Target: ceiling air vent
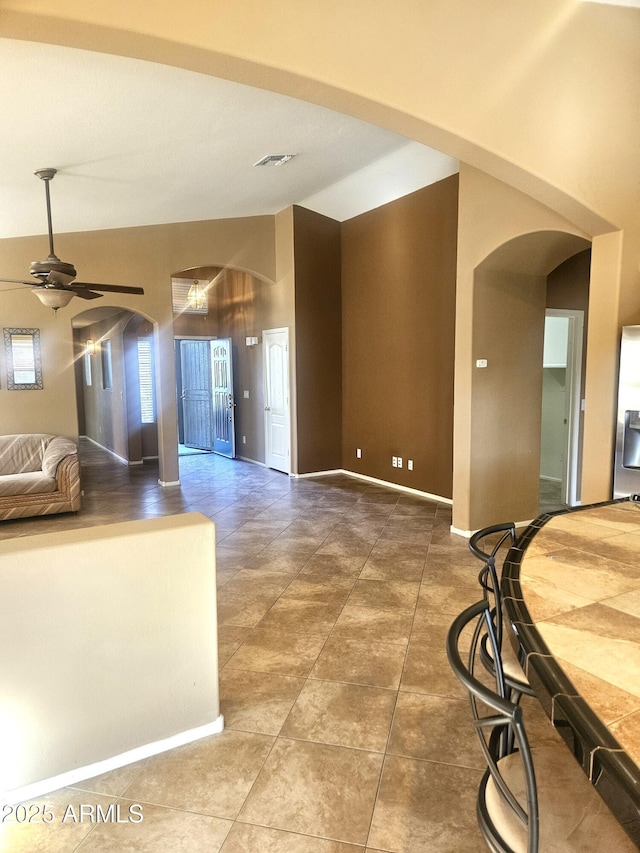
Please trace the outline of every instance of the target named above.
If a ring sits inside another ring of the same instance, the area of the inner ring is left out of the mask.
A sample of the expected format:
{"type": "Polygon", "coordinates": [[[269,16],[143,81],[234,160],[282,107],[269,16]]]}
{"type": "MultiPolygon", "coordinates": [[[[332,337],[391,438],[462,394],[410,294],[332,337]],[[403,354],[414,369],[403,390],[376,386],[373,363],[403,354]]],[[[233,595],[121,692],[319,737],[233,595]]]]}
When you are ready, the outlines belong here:
{"type": "Polygon", "coordinates": [[[273,155],[267,155],[253,165],[255,166],[279,166],[291,160],[296,155],[292,154],[277,154],[273,155]]]}

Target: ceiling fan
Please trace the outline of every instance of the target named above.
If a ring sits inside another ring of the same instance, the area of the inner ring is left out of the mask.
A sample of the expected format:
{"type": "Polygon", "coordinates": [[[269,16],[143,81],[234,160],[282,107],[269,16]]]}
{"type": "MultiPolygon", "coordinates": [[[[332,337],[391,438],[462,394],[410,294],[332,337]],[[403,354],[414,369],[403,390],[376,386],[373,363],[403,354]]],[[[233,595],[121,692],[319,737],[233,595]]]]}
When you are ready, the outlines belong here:
{"type": "Polygon", "coordinates": [[[45,182],[45,188],[49,244],[49,255],[45,260],[32,262],[29,271],[36,281],[0,278],[0,282],[23,284],[34,288],[32,292],[44,305],[53,308],[54,312],[67,305],[74,296],[89,300],[99,298],[103,295],[97,291],[144,295],[144,288],[107,284],[101,284],[75,281],[77,273],[73,265],[60,260],[55,254],[54,249],[49,184],[57,172],[55,168],[38,169],[34,174],[45,182]]]}

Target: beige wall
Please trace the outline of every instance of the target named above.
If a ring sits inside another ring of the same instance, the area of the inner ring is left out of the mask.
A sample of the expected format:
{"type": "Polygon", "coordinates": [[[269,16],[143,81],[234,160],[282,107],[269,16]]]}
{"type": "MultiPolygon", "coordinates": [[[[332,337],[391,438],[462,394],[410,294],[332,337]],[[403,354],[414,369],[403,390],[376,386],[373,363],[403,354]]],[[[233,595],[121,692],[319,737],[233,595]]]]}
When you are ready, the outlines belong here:
{"type": "MultiPolygon", "coordinates": [[[[62,259],[74,261],[80,279],[145,287],[145,296],[106,294],[99,301],[100,307],[119,306],[144,315],[154,323],[155,333],[160,480],[164,482],[178,481],[177,450],[177,422],[173,344],[173,317],[171,299],[171,277],[175,272],[194,267],[197,262],[209,261],[213,265],[239,265],[273,281],[275,273],[274,217],[252,217],[243,219],[225,220],[62,234],[56,236],[56,251],[62,259]]],[[[3,433],[30,431],[60,433],[74,437],[78,435],[74,376],[71,319],[97,305],[76,298],[56,316],[24,288],[3,294],[3,324],[40,328],[43,352],[44,391],[7,392],[3,374],[0,389],[0,428],[3,433]]],[[[42,236],[0,240],[0,268],[8,277],[23,278],[30,262],[41,256],[47,244],[42,236]]]]}
{"type": "MultiPolygon", "coordinates": [[[[42,390],[8,391],[4,339],[0,340],[0,433],[40,432],[65,435],[75,440],[78,434],[75,398],[74,357],[70,319],[62,313],[56,318],[51,310],[47,309],[24,287],[18,290],[10,290],[2,293],[2,308],[0,314],[2,328],[36,328],[40,330],[40,337],[43,372],[43,386],[42,390]]],[[[9,263],[14,259],[15,251],[2,252],[4,241],[0,241],[0,261],[9,263]]],[[[17,277],[24,276],[25,267],[19,273],[14,262],[12,272],[17,277]]],[[[30,262],[31,258],[26,260],[26,270],[30,262]]]]}
{"type": "Polygon", "coordinates": [[[343,468],[447,498],[451,498],[456,247],[458,180],[456,175],[342,224],[343,342],[343,468]],[[406,463],[402,469],[392,469],[391,456],[402,456],[406,463]],[[407,471],[407,459],[414,461],[414,471],[407,471]],[[356,448],[362,449],[362,459],[356,459],[356,448]]]}
{"type": "Polygon", "coordinates": [[[215,528],[211,521],[198,513],[189,514],[4,540],[0,545],[0,576],[2,580],[0,639],[3,650],[3,684],[0,699],[2,762],[0,768],[0,790],[6,792],[54,779],[40,790],[53,790],[70,781],[57,779],[61,774],[75,773],[74,782],[100,771],[81,773],[81,768],[209,724],[221,724],[219,712],[216,609],[215,528]]]}

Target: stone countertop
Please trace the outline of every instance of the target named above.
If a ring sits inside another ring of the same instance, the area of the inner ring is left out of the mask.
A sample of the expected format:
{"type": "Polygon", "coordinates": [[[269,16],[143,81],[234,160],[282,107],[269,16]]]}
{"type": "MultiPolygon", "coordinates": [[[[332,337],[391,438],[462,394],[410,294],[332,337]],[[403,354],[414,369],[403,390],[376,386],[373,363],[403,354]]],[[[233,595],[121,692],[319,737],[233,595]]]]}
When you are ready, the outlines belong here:
{"type": "Polygon", "coordinates": [[[640,767],[640,505],[630,502],[604,506],[598,506],[553,517],[538,532],[521,559],[520,580],[524,599],[538,632],[576,689],[633,760],[640,767]]]}
{"type": "Polygon", "coordinates": [[[640,850],[640,503],[624,499],[540,516],[521,533],[505,559],[501,583],[511,642],[534,691],[550,719],[583,770],[640,850]]]}

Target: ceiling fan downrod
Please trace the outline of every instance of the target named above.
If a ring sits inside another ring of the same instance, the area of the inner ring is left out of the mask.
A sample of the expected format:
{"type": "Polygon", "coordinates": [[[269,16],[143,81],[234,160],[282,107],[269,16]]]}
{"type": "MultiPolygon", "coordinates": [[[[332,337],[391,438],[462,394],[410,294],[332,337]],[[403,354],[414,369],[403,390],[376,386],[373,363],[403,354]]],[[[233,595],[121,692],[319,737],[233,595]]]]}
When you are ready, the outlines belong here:
{"type": "Polygon", "coordinates": [[[78,275],[73,265],[62,261],[55,255],[54,246],[51,207],[49,183],[58,171],[54,168],[37,169],[34,174],[44,181],[45,189],[49,245],[49,257],[42,261],[34,261],[30,266],[30,274],[39,279],[44,283],[50,282],[49,286],[54,287],[55,283],[50,280],[49,276],[52,271],[73,279],[78,275]]]}
{"type": "Polygon", "coordinates": [[[54,252],[53,235],[51,208],[49,183],[55,175],[57,170],[53,168],[36,170],[34,174],[44,181],[45,185],[46,204],[49,241],[50,257],[56,257],[54,252]]]}

